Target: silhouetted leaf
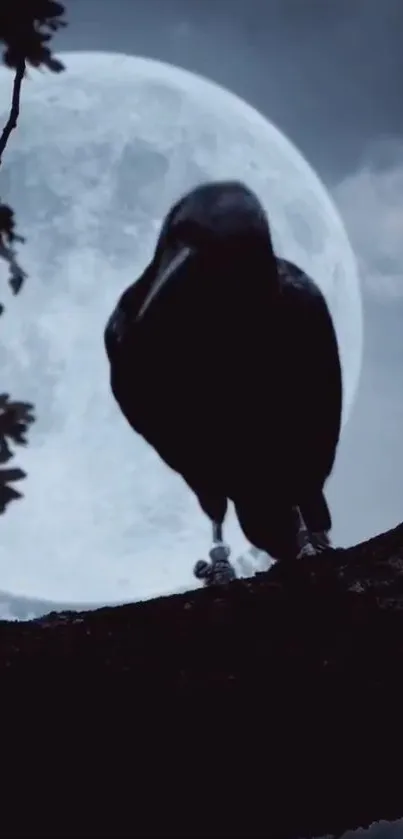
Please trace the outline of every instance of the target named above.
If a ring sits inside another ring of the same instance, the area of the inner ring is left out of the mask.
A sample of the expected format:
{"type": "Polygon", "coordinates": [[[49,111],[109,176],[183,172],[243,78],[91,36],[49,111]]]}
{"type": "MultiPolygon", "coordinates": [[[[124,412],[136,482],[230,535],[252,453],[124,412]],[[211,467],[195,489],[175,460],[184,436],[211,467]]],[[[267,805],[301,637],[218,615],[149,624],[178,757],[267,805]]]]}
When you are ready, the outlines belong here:
{"type": "Polygon", "coordinates": [[[31,403],[19,401],[10,401],[10,394],[0,394],[0,447],[4,438],[7,438],[16,444],[21,445],[26,445],[26,434],[28,427],[34,420],[33,410],[34,406],[31,403]]]}
{"type": "Polygon", "coordinates": [[[9,503],[22,497],[22,493],[9,485],[9,482],[23,479],[27,475],[21,470],[13,470],[18,475],[10,475],[11,470],[4,470],[0,469],[0,514],[4,513],[9,503]]]}
{"type": "MultiPolygon", "coordinates": [[[[26,240],[15,232],[15,220],[14,213],[8,205],[0,204],[0,258],[2,258],[8,263],[9,269],[9,277],[8,282],[14,294],[16,294],[20,291],[27,276],[27,274],[18,261],[14,246],[14,243],[18,242],[22,243],[26,240]]],[[[1,307],[0,313],[4,307],[1,307]]]]}
{"type": "MultiPolygon", "coordinates": [[[[14,455],[10,445],[26,445],[27,441],[26,435],[29,427],[34,421],[33,407],[31,403],[20,401],[11,401],[9,394],[4,393],[0,395],[0,464],[8,463],[14,455]]],[[[24,479],[25,473],[20,469],[16,468],[12,469],[0,469],[0,513],[4,512],[7,505],[11,500],[22,497],[21,493],[9,487],[9,483],[24,479]]]]}
{"type": "Polygon", "coordinates": [[[17,68],[22,59],[32,66],[37,67],[44,65],[54,72],[60,72],[64,67],[51,53],[50,49],[45,45],[57,30],[67,25],[64,19],[65,9],[63,5],[52,0],[2,0],[2,6],[0,12],[0,39],[6,46],[3,56],[4,63],[11,68],[17,68]]]}

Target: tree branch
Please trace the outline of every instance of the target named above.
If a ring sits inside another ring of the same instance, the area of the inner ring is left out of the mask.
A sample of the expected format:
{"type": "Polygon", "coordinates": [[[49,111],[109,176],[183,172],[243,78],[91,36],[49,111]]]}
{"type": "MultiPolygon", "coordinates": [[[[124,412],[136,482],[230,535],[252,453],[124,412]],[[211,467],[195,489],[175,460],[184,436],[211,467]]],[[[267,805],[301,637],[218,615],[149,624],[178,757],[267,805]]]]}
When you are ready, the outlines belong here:
{"type": "MultiPolygon", "coordinates": [[[[35,705],[28,725],[38,733],[35,768],[18,788],[20,800],[35,800],[36,818],[30,807],[13,815],[16,835],[73,835],[79,824],[82,835],[147,836],[259,836],[294,839],[335,833],[382,819],[395,819],[403,815],[402,780],[397,759],[403,748],[403,526],[351,549],[335,551],[288,565],[279,565],[251,579],[141,603],[96,611],[55,613],[29,623],[0,625],[0,675],[3,695],[13,689],[33,702],[32,680],[35,676],[35,705]],[[62,721],[55,743],[53,714],[48,714],[57,684],[57,714],[62,721]],[[46,764],[38,770],[40,753],[46,754],[46,764]],[[43,786],[47,790],[41,808],[37,808],[43,786]]],[[[6,715],[13,730],[21,729],[20,709],[6,715]]]]}
{"type": "Polygon", "coordinates": [[[12,102],[8,120],[4,128],[0,137],[0,166],[1,166],[3,154],[12,131],[16,128],[20,109],[20,98],[22,81],[25,74],[25,60],[21,59],[17,67],[13,84],[12,102]]]}
{"type": "MultiPolygon", "coordinates": [[[[23,0],[19,2],[8,0],[0,0],[0,41],[6,46],[2,58],[7,67],[15,69],[11,105],[8,119],[0,137],[0,167],[2,163],[3,155],[12,132],[17,126],[20,110],[21,89],[27,62],[32,66],[37,67],[44,65],[54,72],[61,72],[65,66],[54,57],[48,45],[54,33],[67,24],[64,19],[65,7],[56,0],[23,0]]],[[[11,402],[8,394],[0,394],[0,464],[5,465],[13,456],[10,446],[10,441],[20,445],[26,445],[25,435],[28,425],[34,421],[31,404],[15,401],[11,402]]],[[[20,265],[14,245],[25,241],[16,231],[14,211],[7,205],[0,202],[0,258],[8,264],[9,274],[9,284],[13,293],[18,295],[28,275],[20,265]]],[[[11,501],[22,497],[22,493],[11,485],[26,477],[22,469],[0,468],[0,514],[4,512],[11,501]]],[[[0,316],[4,310],[4,306],[0,303],[0,316]]]]}
{"type": "MultiPolygon", "coordinates": [[[[4,43],[6,48],[3,54],[3,61],[8,67],[16,70],[14,80],[11,107],[9,117],[0,137],[0,167],[2,162],[2,158],[12,131],[17,125],[20,108],[20,94],[27,63],[35,67],[45,66],[53,72],[59,73],[64,70],[64,66],[52,53],[48,45],[54,33],[68,24],[64,21],[65,7],[56,0],[24,0],[18,4],[15,0],[2,0],[0,10],[0,42],[4,43]]],[[[16,295],[22,287],[27,275],[19,264],[14,245],[25,240],[15,232],[15,219],[13,210],[6,205],[0,203],[0,257],[8,263],[10,274],[9,284],[16,295]]],[[[0,315],[5,308],[0,305],[0,315]]]]}
{"type": "MultiPolygon", "coordinates": [[[[9,285],[15,295],[20,291],[27,277],[26,273],[19,263],[14,246],[18,242],[23,243],[24,239],[16,233],[14,212],[7,205],[0,203],[0,257],[6,261],[9,267],[9,285]]],[[[20,59],[17,65],[13,85],[12,98],[9,117],[0,137],[0,167],[2,163],[2,158],[12,131],[16,129],[20,110],[20,98],[22,81],[25,74],[25,59],[20,59]]],[[[4,307],[0,305],[0,314],[4,312],[4,307]]]]}

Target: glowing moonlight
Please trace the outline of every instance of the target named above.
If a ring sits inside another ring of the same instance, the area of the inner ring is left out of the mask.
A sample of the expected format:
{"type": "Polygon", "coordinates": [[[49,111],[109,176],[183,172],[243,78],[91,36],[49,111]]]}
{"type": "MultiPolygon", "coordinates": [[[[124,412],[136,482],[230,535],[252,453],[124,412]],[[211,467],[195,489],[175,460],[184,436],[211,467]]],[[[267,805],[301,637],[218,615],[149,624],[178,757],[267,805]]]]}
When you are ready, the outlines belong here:
{"type": "MultiPolygon", "coordinates": [[[[18,454],[19,465],[27,471],[24,500],[14,503],[1,521],[0,588],[17,594],[69,602],[93,602],[138,599],[198,585],[192,575],[193,562],[209,549],[210,527],[185,485],[125,423],[111,397],[102,339],[104,323],[121,290],[141,271],[152,253],[159,224],[171,202],[188,188],[208,178],[240,178],[254,189],[269,212],[276,250],[301,266],[317,280],[328,299],[340,341],[345,385],[345,418],[351,408],[360,370],[362,347],[361,303],[355,263],[344,228],[323,186],[297,150],[279,131],[243,101],[204,79],[155,61],[112,54],[67,53],[61,56],[67,67],[61,76],[31,71],[23,86],[20,122],[10,141],[1,172],[1,196],[16,209],[19,229],[28,239],[19,256],[31,275],[21,297],[9,300],[0,335],[1,390],[35,403],[38,420],[32,431],[28,448],[18,454]]],[[[246,542],[232,514],[225,533],[236,554],[246,550],[246,542]]],[[[0,71],[1,121],[6,119],[12,78],[7,70],[0,71]]]]}

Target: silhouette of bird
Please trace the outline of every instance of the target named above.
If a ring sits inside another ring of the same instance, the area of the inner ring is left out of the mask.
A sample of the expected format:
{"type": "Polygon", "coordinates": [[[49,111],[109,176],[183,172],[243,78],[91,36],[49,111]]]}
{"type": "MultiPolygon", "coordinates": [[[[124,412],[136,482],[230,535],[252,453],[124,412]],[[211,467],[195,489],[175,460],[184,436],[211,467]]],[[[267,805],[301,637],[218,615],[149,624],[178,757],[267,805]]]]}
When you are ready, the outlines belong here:
{"type": "Polygon", "coordinates": [[[229,549],[223,543],[223,525],[229,499],[234,505],[239,522],[249,542],[278,560],[293,560],[303,552],[321,551],[330,545],[331,516],[323,490],[333,468],[341,427],[342,399],[342,377],[336,333],[326,301],[318,286],[300,268],[274,254],[268,218],[255,193],[236,180],[205,183],[188,192],[170,210],[163,223],[152,260],[140,277],[123,293],[105,328],[105,345],[110,364],[111,390],[128,422],[188,484],[213,526],[212,564],[198,562],[194,573],[209,583],[235,576],[229,561],[229,549]]]}

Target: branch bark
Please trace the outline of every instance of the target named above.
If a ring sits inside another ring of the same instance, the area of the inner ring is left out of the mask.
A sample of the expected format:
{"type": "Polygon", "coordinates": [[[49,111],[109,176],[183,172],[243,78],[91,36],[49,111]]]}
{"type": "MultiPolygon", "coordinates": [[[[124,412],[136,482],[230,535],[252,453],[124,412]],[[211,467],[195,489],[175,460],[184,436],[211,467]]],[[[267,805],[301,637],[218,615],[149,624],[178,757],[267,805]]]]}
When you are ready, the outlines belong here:
{"type": "MultiPolygon", "coordinates": [[[[223,586],[99,611],[55,613],[29,623],[0,625],[0,674],[3,694],[16,689],[35,703],[35,711],[24,711],[38,735],[36,766],[19,792],[27,806],[13,818],[26,835],[34,835],[34,828],[60,836],[76,829],[96,835],[135,835],[307,837],[339,832],[380,819],[396,819],[403,814],[401,755],[403,747],[403,530],[402,526],[348,550],[338,550],[288,566],[275,565],[269,572],[223,586]],[[36,821],[29,803],[34,798],[37,813],[44,782],[47,797],[36,821]],[[38,772],[38,754],[45,749],[47,766],[38,772]],[[55,742],[54,717],[49,711],[49,701],[60,721],[55,742]]],[[[23,718],[14,711],[7,718],[20,732],[23,718]]]]}

